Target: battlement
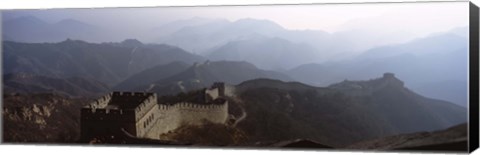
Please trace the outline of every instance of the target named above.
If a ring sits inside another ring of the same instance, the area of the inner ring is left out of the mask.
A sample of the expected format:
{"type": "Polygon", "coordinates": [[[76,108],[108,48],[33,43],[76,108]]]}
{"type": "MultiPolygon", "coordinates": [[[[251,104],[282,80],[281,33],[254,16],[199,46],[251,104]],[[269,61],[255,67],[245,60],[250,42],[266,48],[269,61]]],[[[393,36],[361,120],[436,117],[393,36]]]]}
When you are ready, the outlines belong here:
{"type": "Polygon", "coordinates": [[[160,105],[157,107],[161,110],[181,109],[200,110],[206,111],[211,110],[219,110],[224,108],[227,104],[226,100],[218,101],[223,103],[205,104],[200,104],[189,102],[181,102],[173,104],[161,105],[160,105]]]}
{"type": "Polygon", "coordinates": [[[148,104],[150,100],[156,100],[156,95],[155,93],[135,92],[113,92],[111,102],[108,104],[117,106],[122,109],[132,109],[140,107],[147,106],[144,104],[148,104]]]}
{"type": "Polygon", "coordinates": [[[132,97],[144,97],[153,95],[156,93],[142,92],[112,92],[114,93],[110,93],[114,96],[132,97]]]}
{"type": "Polygon", "coordinates": [[[223,82],[214,82],[212,86],[210,87],[213,88],[221,88],[225,87],[225,83],[223,82]]]}
{"type": "Polygon", "coordinates": [[[84,107],[84,108],[88,108],[93,110],[94,111],[99,108],[103,108],[107,107],[107,106],[111,99],[112,95],[112,93],[110,93],[106,95],[101,97],[101,98],[95,100],[91,103],[85,106],[84,107]]]}
{"type": "Polygon", "coordinates": [[[83,107],[82,110],[82,114],[92,114],[105,115],[109,114],[114,115],[121,115],[131,113],[136,113],[141,115],[142,113],[156,105],[157,101],[157,94],[153,93],[123,92],[114,92],[106,95],[94,101],[90,104],[83,107]]]}

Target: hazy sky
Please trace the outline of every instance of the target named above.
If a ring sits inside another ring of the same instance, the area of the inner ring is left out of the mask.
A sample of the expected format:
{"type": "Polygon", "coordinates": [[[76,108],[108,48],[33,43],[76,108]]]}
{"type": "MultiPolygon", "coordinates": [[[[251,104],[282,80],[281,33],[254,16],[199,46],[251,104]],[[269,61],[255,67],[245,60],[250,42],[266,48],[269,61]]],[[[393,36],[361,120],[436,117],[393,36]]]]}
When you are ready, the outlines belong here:
{"type": "Polygon", "coordinates": [[[130,28],[141,28],[146,29],[158,26],[175,20],[188,19],[194,17],[217,18],[223,18],[233,21],[243,18],[267,19],[275,22],[288,29],[295,29],[299,30],[308,29],[323,30],[329,32],[333,32],[341,30],[358,29],[373,29],[389,31],[407,31],[414,34],[426,34],[439,31],[445,31],[457,27],[468,25],[468,2],[442,2],[440,3],[392,3],[370,4],[338,4],[304,5],[255,6],[201,7],[170,7],[148,8],[120,8],[98,9],[66,9],[44,10],[28,10],[9,12],[4,12],[4,18],[7,19],[18,16],[33,15],[49,22],[55,22],[67,18],[72,18],[89,23],[105,27],[118,26],[122,26],[130,28]]]}

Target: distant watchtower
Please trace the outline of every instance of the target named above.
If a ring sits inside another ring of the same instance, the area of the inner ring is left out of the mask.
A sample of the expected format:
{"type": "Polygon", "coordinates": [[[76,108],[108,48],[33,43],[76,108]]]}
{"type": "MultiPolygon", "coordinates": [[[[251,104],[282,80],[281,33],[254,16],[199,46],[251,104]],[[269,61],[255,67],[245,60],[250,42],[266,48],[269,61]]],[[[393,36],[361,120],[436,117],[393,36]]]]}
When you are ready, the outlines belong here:
{"type": "Polygon", "coordinates": [[[217,95],[224,97],[225,95],[225,83],[221,82],[215,82],[212,86],[212,88],[216,88],[218,89],[218,93],[220,93],[217,95]]]}
{"type": "Polygon", "coordinates": [[[384,72],[383,78],[386,83],[390,85],[401,87],[405,86],[404,85],[404,82],[396,78],[394,74],[392,73],[387,73],[389,72],[385,73],[384,72]]]}
{"type": "Polygon", "coordinates": [[[384,73],[383,78],[390,78],[388,79],[392,78],[395,78],[395,74],[393,73],[392,73],[386,72],[388,73],[384,73]]]}

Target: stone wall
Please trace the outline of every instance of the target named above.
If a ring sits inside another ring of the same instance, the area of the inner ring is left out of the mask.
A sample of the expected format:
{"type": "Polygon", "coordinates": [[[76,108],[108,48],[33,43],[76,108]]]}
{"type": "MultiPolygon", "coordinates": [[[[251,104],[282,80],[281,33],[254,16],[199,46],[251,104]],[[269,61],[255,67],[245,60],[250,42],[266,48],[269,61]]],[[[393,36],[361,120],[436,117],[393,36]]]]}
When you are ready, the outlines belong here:
{"type": "Polygon", "coordinates": [[[159,112],[154,115],[158,116],[155,123],[155,127],[151,128],[145,137],[147,138],[158,139],[160,135],[176,129],[181,126],[186,125],[201,125],[205,120],[210,122],[222,124],[226,122],[228,115],[228,103],[226,102],[223,104],[215,104],[203,105],[192,103],[183,102],[181,103],[177,103],[173,105],[159,105],[159,112]]]}
{"type": "Polygon", "coordinates": [[[228,115],[228,103],[226,103],[218,105],[214,104],[208,105],[200,105],[192,103],[179,103],[174,105],[174,108],[177,112],[179,118],[178,118],[181,125],[197,125],[201,124],[204,119],[213,123],[218,123],[222,124],[226,122],[228,115]]]}
{"type": "Polygon", "coordinates": [[[156,127],[156,123],[159,118],[158,115],[159,114],[158,105],[156,104],[146,113],[145,113],[144,117],[140,118],[138,121],[137,120],[135,125],[136,127],[136,136],[139,137],[146,137],[146,134],[154,127],[156,127]]]}
{"type": "Polygon", "coordinates": [[[157,95],[153,93],[142,93],[114,92],[107,95],[82,108],[81,115],[81,131],[82,137],[87,138],[92,137],[92,135],[109,135],[113,134],[123,127],[126,131],[134,136],[141,138],[159,139],[161,134],[174,130],[183,125],[199,125],[206,121],[222,124],[226,122],[228,117],[228,102],[222,99],[218,99],[224,91],[229,91],[228,95],[232,93],[230,88],[221,87],[217,88],[206,89],[205,94],[210,99],[203,103],[195,103],[183,102],[171,104],[157,104],[157,95]],[[141,99],[141,103],[137,102],[141,99]]]}

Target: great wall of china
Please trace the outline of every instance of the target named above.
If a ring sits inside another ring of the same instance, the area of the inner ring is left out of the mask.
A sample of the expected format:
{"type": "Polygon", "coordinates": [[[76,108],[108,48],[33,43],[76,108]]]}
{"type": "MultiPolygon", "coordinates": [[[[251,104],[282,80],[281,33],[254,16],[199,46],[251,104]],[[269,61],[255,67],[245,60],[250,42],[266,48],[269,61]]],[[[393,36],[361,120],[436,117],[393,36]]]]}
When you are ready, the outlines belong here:
{"type": "Polygon", "coordinates": [[[129,134],[139,138],[160,139],[160,135],[176,129],[184,125],[199,125],[206,121],[222,124],[226,122],[229,116],[228,109],[228,102],[223,97],[227,92],[229,95],[233,94],[232,88],[226,88],[224,83],[215,83],[212,87],[204,90],[205,99],[204,103],[183,102],[164,104],[158,103],[156,93],[112,92],[96,100],[90,104],[82,108],[81,113],[81,135],[82,139],[89,139],[101,135],[111,135],[113,136],[121,134],[122,130],[128,132],[129,134]]]}

